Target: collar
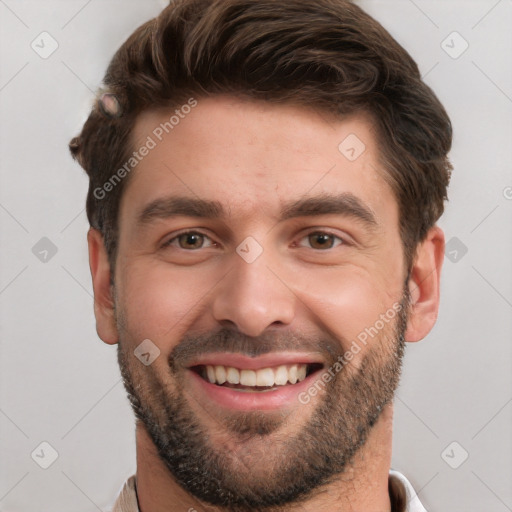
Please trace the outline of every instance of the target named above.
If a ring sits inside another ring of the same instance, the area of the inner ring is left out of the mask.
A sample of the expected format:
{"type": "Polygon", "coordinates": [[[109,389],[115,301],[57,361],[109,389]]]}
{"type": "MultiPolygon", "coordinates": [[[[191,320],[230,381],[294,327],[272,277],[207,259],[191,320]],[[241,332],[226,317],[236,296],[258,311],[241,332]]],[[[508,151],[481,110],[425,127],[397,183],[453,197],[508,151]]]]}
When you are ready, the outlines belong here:
{"type": "Polygon", "coordinates": [[[428,512],[421,503],[418,496],[413,487],[407,478],[401,473],[395,470],[390,470],[389,474],[391,479],[393,477],[401,483],[405,491],[406,497],[406,503],[405,512],[428,512]]]}

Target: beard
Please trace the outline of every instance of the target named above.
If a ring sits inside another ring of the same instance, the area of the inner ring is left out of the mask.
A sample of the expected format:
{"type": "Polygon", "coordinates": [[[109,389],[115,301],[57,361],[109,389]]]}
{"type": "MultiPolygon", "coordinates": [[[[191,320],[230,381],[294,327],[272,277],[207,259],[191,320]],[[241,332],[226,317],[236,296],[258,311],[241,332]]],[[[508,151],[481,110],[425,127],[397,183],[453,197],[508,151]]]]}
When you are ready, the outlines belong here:
{"type": "MultiPolygon", "coordinates": [[[[219,426],[218,411],[211,415],[212,422],[209,426],[197,416],[183,386],[183,375],[192,356],[217,351],[242,353],[252,357],[281,350],[312,350],[323,353],[326,361],[333,365],[349,345],[329,336],[317,338],[293,335],[275,331],[256,338],[246,337],[238,331],[225,329],[199,336],[185,336],[169,355],[164,380],[149,366],[143,366],[133,355],[134,344],[125,331],[118,345],[118,359],[125,388],[136,417],[148,433],[162,461],[182,488],[201,501],[235,512],[276,509],[303,501],[344,473],[359,448],[363,445],[386,404],[392,400],[400,379],[409,299],[408,293],[404,292],[401,307],[394,318],[368,344],[368,349],[358,365],[345,364],[324,387],[324,393],[317,395],[316,403],[300,427],[290,431],[289,416],[300,417],[300,404],[288,413],[255,411],[226,413],[219,426]],[[212,435],[220,435],[221,442],[212,442],[212,435]]],[[[126,322],[121,321],[117,323],[121,333],[126,322]]],[[[318,374],[318,381],[327,369],[325,366],[318,374]]]]}

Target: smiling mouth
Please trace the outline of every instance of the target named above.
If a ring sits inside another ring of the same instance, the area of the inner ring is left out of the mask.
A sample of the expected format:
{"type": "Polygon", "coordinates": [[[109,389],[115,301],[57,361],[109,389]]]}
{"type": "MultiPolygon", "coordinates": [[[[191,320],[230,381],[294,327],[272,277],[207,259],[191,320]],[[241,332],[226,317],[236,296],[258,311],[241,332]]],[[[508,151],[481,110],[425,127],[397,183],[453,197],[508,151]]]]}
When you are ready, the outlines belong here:
{"type": "Polygon", "coordinates": [[[245,369],[241,369],[229,366],[217,365],[199,365],[189,368],[196,373],[203,379],[211,384],[221,387],[229,388],[243,392],[266,392],[280,389],[286,386],[292,386],[301,382],[314,373],[320,371],[323,367],[322,363],[318,363],[304,364],[287,364],[271,367],[262,368],[255,370],[245,369]]]}

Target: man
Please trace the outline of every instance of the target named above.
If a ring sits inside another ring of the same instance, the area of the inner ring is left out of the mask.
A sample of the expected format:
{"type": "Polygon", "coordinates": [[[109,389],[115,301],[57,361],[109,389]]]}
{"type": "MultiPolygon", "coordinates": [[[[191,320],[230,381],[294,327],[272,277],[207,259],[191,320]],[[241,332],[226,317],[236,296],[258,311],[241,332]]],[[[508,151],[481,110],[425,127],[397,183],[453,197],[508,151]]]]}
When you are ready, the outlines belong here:
{"type": "Polygon", "coordinates": [[[125,484],[114,511],[345,511],[372,512],[425,510],[406,478],[390,469],[393,405],[405,344],[423,339],[435,324],[439,300],[439,282],[445,238],[435,223],[442,213],[451,167],[447,157],[451,142],[451,125],[443,107],[422,80],[414,61],[377,22],[347,0],[178,0],[134,32],[113,58],[105,77],[105,85],[80,135],[70,142],[71,151],[90,176],[87,211],[91,226],[88,237],[98,335],[105,343],[118,344],[119,364],[136,417],[137,473],[125,484]]]}

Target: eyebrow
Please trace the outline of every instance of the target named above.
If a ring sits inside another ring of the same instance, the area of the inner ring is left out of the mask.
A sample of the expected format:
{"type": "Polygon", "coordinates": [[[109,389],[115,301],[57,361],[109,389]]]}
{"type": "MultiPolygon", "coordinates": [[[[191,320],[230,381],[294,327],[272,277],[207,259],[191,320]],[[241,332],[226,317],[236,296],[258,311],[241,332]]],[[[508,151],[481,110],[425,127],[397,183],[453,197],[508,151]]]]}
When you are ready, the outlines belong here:
{"type": "Polygon", "coordinates": [[[289,204],[285,205],[281,213],[281,220],[304,216],[313,216],[335,214],[350,217],[360,221],[371,228],[376,228],[378,224],[376,216],[370,207],[364,204],[364,202],[352,193],[342,193],[340,194],[324,194],[312,197],[300,199],[289,204]]]}
{"type": "MultiPolygon", "coordinates": [[[[376,228],[378,224],[374,212],[360,199],[352,193],[343,193],[339,194],[323,194],[316,196],[302,198],[284,205],[280,211],[279,221],[305,216],[311,217],[316,216],[334,214],[350,217],[360,221],[370,228],[376,228]]],[[[169,197],[154,200],[145,207],[137,217],[137,225],[145,225],[159,219],[165,219],[177,216],[185,216],[199,218],[209,218],[218,219],[227,217],[221,202],[188,197],[169,197]]]]}
{"type": "Polygon", "coordinates": [[[201,218],[219,218],[224,216],[223,207],[218,201],[211,201],[197,198],[181,197],[170,197],[155,200],[150,203],[142,210],[137,219],[137,224],[141,225],[148,224],[157,219],[164,219],[175,216],[185,216],[201,218]]]}

